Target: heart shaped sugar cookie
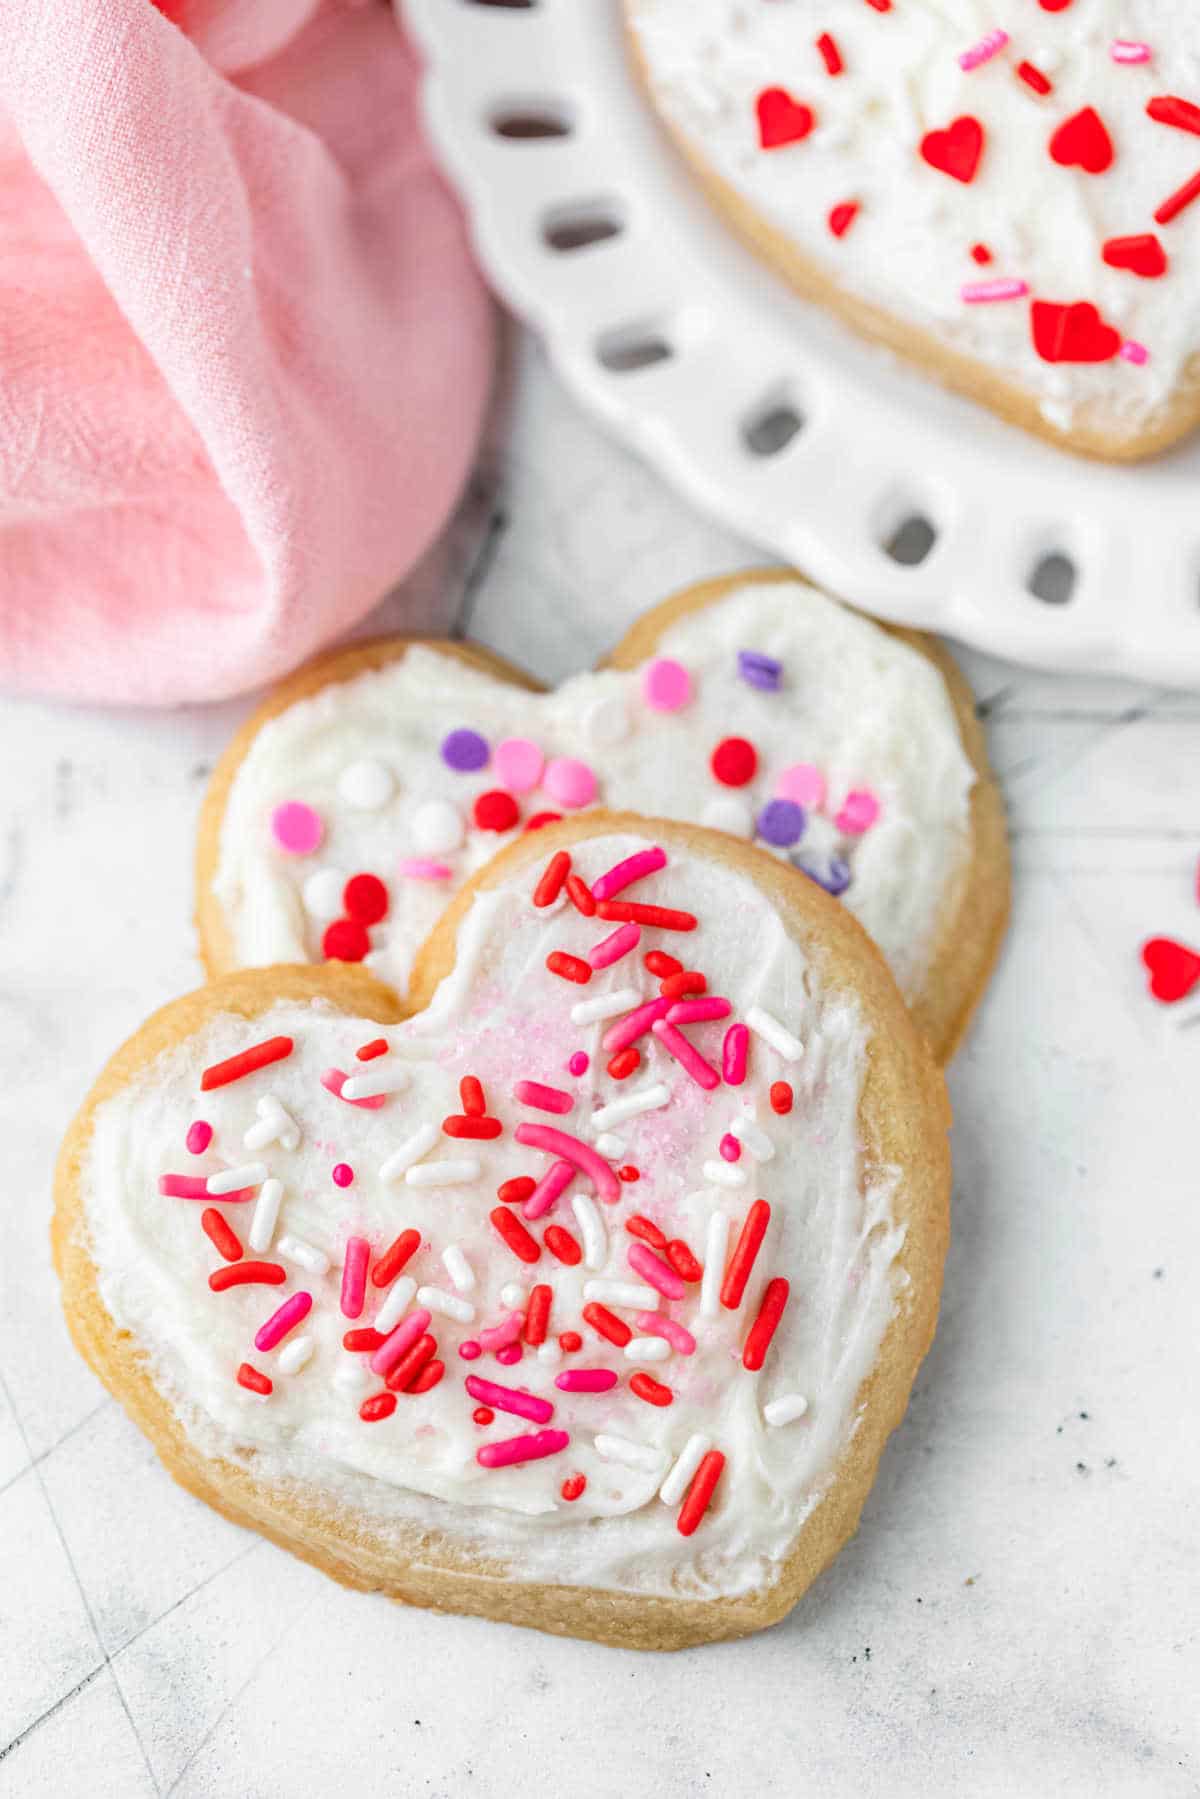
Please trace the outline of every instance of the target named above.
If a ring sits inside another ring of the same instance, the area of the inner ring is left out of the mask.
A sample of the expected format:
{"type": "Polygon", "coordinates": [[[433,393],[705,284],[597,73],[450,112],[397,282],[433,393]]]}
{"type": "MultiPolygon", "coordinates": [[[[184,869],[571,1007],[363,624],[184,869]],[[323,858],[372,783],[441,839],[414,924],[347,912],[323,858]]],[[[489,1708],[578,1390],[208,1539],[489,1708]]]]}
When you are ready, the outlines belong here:
{"type": "Polygon", "coordinates": [[[416,960],[407,1021],[390,989],[346,966],[243,971],[165,1008],[113,1059],[73,1126],[60,1156],[53,1241],[74,1340],[185,1486],[346,1582],[420,1603],[648,1648],[742,1634],[782,1616],[850,1534],[934,1327],[946,1238],[949,1171],[945,1087],[877,951],[844,908],[759,849],[692,826],[596,812],[519,838],[463,889],[416,960]],[[572,876],[597,896],[594,916],[563,900],[572,876]]]}
{"type": "Polygon", "coordinates": [[[1200,12],[1186,0],[1132,0],[1116,14],[1091,0],[1036,9],[1029,0],[993,0],[983,17],[973,0],[910,0],[891,6],[817,0],[624,0],[632,59],[654,107],[723,216],[802,292],[1004,417],[1065,447],[1114,460],[1148,455],[1172,443],[1200,420],[1200,141],[1200,12]],[[1091,306],[1102,328],[1048,356],[1032,310],[1036,303],[1060,310],[1091,306]],[[762,106],[773,119],[781,94],[807,127],[793,139],[763,135],[762,106]],[[1109,244],[1157,233],[1164,238],[1158,256],[1108,254],[1109,244]]]}
{"type": "Polygon", "coordinates": [[[202,819],[198,859],[198,920],[209,973],[281,961],[358,960],[402,993],[415,951],[464,880],[508,840],[542,821],[595,804],[705,823],[769,847],[784,865],[840,894],[878,942],[941,1059],[949,1055],[985,982],[1004,925],[1009,887],[1002,812],[965,682],[932,640],[875,626],[783,571],[763,571],[716,580],[673,597],[637,622],[605,667],[543,695],[514,670],[468,645],[395,640],[334,652],[286,683],[242,731],[216,770],[202,819]]]}

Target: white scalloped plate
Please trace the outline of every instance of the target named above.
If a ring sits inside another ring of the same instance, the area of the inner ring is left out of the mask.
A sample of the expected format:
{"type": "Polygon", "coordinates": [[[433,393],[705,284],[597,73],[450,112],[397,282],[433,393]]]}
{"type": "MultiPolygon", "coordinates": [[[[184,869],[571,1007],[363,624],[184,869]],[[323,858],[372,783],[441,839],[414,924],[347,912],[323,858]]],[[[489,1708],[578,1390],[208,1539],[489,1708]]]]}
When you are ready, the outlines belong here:
{"type": "Polygon", "coordinates": [[[479,252],[500,294],[542,333],[554,362],[577,396],[699,506],[865,609],[1037,666],[1129,674],[1175,686],[1200,686],[1200,437],[1153,463],[1127,469],[1088,462],[1057,451],[925,381],[794,295],[720,225],[658,129],[625,60],[618,0],[407,0],[405,16],[427,54],[426,112],[432,134],[468,205],[479,252]]]}

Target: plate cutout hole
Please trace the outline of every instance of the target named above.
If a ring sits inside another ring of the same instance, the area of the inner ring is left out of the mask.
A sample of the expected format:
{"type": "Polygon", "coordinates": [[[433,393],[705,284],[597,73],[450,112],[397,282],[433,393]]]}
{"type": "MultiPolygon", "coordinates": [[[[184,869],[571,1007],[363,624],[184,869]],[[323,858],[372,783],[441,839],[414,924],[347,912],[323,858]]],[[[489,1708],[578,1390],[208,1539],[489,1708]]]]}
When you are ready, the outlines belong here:
{"type": "Polygon", "coordinates": [[[493,135],[508,141],[535,141],[570,137],[573,129],[573,117],[564,105],[549,99],[528,99],[505,102],[493,108],[487,120],[493,135]]]}
{"type": "Polygon", "coordinates": [[[543,242],[550,248],[560,253],[576,251],[619,236],[624,228],[624,218],[618,203],[611,201],[583,201],[552,208],[543,218],[541,232],[543,242]]]}
{"type": "Polygon", "coordinates": [[[742,440],[749,453],[765,459],[779,454],[803,431],[806,421],[804,415],[792,399],[779,395],[775,395],[766,400],[743,420],[741,427],[742,440]]]}
{"type": "Polygon", "coordinates": [[[899,566],[911,568],[918,567],[926,561],[936,545],[938,533],[932,521],[920,510],[903,508],[899,516],[881,541],[881,547],[889,558],[899,566]]]}
{"type": "Polygon", "coordinates": [[[674,354],[674,349],[662,327],[652,321],[613,329],[601,335],[596,344],[596,355],[602,367],[613,373],[627,373],[639,371],[669,360],[674,354]]]}
{"type": "Polygon", "coordinates": [[[1037,559],[1030,571],[1027,582],[1027,589],[1032,596],[1046,604],[1058,606],[1067,604],[1072,599],[1078,577],[1078,571],[1074,560],[1064,551],[1055,549],[1046,552],[1037,559]]]}

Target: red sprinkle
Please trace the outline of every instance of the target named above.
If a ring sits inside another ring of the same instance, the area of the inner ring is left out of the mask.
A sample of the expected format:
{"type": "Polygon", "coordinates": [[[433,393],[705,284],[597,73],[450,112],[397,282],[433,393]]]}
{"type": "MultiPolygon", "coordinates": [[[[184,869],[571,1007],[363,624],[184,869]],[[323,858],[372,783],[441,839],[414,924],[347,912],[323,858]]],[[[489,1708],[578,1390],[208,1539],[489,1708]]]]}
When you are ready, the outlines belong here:
{"type": "Polygon", "coordinates": [[[696,971],[682,970],[660,981],[660,996],[674,1000],[690,995],[703,995],[707,990],[707,981],[705,975],[696,971]]]}
{"type": "Polygon", "coordinates": [[[445,1373],[445,1363],[436,1359],[429,1362],[417,1379],[405,1390],[412,1396],[424,1394],[440,1383],[445,1373]]]}
{"type": "Polygon", "coordinates": [[[478,1078],[472,1075],[464,1075],[459,1083],[460,1099],[463,1111],[467,1116],[480,1117],[486,1115],[486,1100],[482,1086],[478,1078]]]}
{"type": "Polygon", "coordinates": [[[658,1407],[667,1407],[673,1402],[674,1394],[671,1388],[655,1380],[645,1372],[639,1371],[632,1376],[629,1383],[630,1389],[636,1396],[648,1403],[658,1407]]]}
{"type": "Polygon", "coordinates": [[[490,1211],[489,1217],[494,1227],[506,1244],[518,1258],[530,1265],[540,1259],[540,1246],[517,1217],[502,1205],[490,1211]]]}
{"type": "Polygon", "coordinates": [[[546,1341],[553,1291],[549,1285],[539,1283],[532,1288],[528,1299],[523,1334],[526,1344],[536,1347],[546,1341]]]}
{"type": "Polygon", "coordinates": [[[363,1401],[359,1409],[359,1418],[366,1422],[380,1421],[391,1415],[396,1409],[397,1401],[394,1392],[385,1391],[372,1395],[363,1401]]]}
{"type": "Polygon", "coordinates": [[[523,1176],[511,1178],[502,1183],[497,1190],[497,1195],[504,1204],[513,1205],[523,1203],[533,1192],[537,1184],[532,1177],[523,1176]]]}
{"type": "Polygon", "coordinates": [[[763,1365],[766,1354],[788,1301],[790,1288],[787,1279],[775,1278],[767,1283],[758,1313],[746,1339],[743,1351],[743,1366],[750,1371],[758,1371],[763,1365]]]}
{"type": "Polygon", "coordinates": [[[544,811],[532,815],[526,822],[523,828],[524,832],[534,831],[543,828],[547,825],[561,821],[563,814],[553,811],[544,811]]]}
{"type": "Polygon", "coordinates": [[[598,1334],[619,1347],[623,1347],[632,1339],[633,1333],[629,1326],[604,1306],[596,1302],[591,1302],[582,1308],[582,1317],[598,1334]]]}
{"type": "Polygon", "coordinates": [[[674,1239],[667,1244],[665,1252],[668,1263],[685,1282],[694,1283],[700,1281],[703,1275],[703,1266],[694,1255],[685,1241],[681,1239],[674,1239]]]}
{"type": "Polygon", "coordinates": [[[476,797],[473,808],[473,819],[477,828],[500,833],[512,829],[519,820],[519,809],[517,803],[510,793],[502,790],[490,790],[476,797]]]}
{"type": "Polygon", "coordinates": [[[643,903],[614,900],[601,903],[597,908],[598,916],[606,921],[623,922],[636,922],[647,926],[680,931],[690,931],[696,929],[697,921],[694,915],[688,912],[643,903]]]}
{"type": "Polygon", "coordinates": [[[715,778],[724,785],[738,787],[745,785],[753,779],[758,767],[758,757],[755,748],[748,740],[738,737],[728,737],[720,741],[712,753],[710,765],[715,778]]]}
{"type": "Polygon", "coordinates": [[[970,253],[973,260],[978,264],[982,266],[990,264],[993,260],[992,252],[983,242],[977,242],[971,248],[970,253]]]}
{"type": "Polygon", "coordinates": [[[364,872],[351,877],[346,883],[343,893],[343,907],[349,918],[367,926],[380,922],[388,913],[388,892],[384,882],[374,875],[364,872]]]}
{"type": "Polygon", "coordinates": [[[562,1498],[568,1502],[572,1502],[578,1499],[586,1489],[587,1481],[583,1474],[577,1473],[569,1476],[563,1481],[560,1490],[562,1498]]]}
{"type": "Polygon", "coordinates": [[[630,1045],[615,1054],[606,1065],[607,1073],[615,1080],[624,1080],[634,1073],[641,1063],[641,1056],[636,1047],[630,1045]]]}
{"type": "Polygon", "coordinates": [[[856,201],[845,201],[836,204],[831,208],[827,216],[827,222],[830,232],[839,239],[843,237],[852,225],[860,210],[860,204],[856,201]]]}
{"type": "Polygon", "coordinates": [[[788,1081],[780,1080],[772,1083],[769,1092],[769,1099],[772,1110],[779,1115],[786,1115],[791,1112],[794,1101],[794,1095],[792,1087],[788,1081]]]}
{"type": "Polygon", "coordinates": [[[659,978],[669,978],[683,971],[683,965],[677,959],[660,950],[652,950],[645,953],[643,959],[645,967],[653,975],[659,978]]]}
{"type": "Polygon", "coordinates": [[[668,1240],[659,1227],[643,1216],[634,1214],[625,1221],[625,1229],[631,1235],[642,1240],[655,1250],[662,1251],[666,1249],[668,1240]]]}
{"type": "Polygon", "coordinates": [[[560,1334],[558,1339],[561,1349],[566,1353],[576,1353],[582,1346],[583,1339],[580,1334],[574,1331],[567,1331],[560,1334]]]}
{"type": "Polygon", "coordinates": [[[450,1115],[442,1121],[442,1130],[445,1135],[458,1139],[483,1140],[494,1140],[502,1134],[503,1127],[500,1120],[492,1117],[480,1117],[461,1115],[450,1115]]]}
{"type": "Polygon", "coordinates": [[[597,903],[590,890],[578,875],[571,873],[566,878],[565,884],[568,895],[575,908],[584,916],[591,917],[596,915],[597,903]]]}
{"type": "Polygon", "coordinates": [[[1043,96],[1051,92],[1053,84],[1036,66],[1027,60],[1023,60],[1016,66],[1016,74],[1023,81],[1036,93],[1043,96]]]}
{"type": "Polygon", "coordinates": [[[554,951],[546,956],[546,966],[548,970],[562,978],[581,985],[589,982],[593,972],[589,964],[581,958],[559,951],[554,951]]]}
{"type": "Polygon", "coordinates": [[[236,1378],[238,1384],[244,1388],[261,1395],[269,1395],[273,1390],[273,1383],[271,1379],[247,1362],[243,1362],[238,1368],[236,1378]]]}
{"type": "Polygon", "coordinates": [[[867,0],[867,4],[879,13],[885,13],[891,10],[892,0],[867,0]]]}
{"type": "Polygon", "coordinates": [[[386,1377],[386,1385],[394,1392],[410,1390],[418,1376],[435,1354],[437,1347],[436,1340],[431,1333],[426,1332],[420,1336],[386,1377]]]}
{"type": "Polygon", "coordinates": [[[223,1258],[228,1262],[237,1262],[243,1255],[243,1246],[235,1233],[219,1211],[209,1206],[201,1215],[201,1224],[202,1228],[223,1258]]]}
{"type": "Polygon", "coordinates": [[[829,32],[823,32],[816,40],[816,46],[824,62],[826,69],[830,76],[836,76],[843,72],[844,64],[837,43],[829,32]]]}
{"type": "Polygon", "coordinates": [[[373,1352],[380,1347],[386,1339],[382,1333],[370,1327],[348,1329],[343,1336],[343,1347],[348,1351],[355,1353],[373,1352]]]}
{"type": "Polygon", "coordinates": [[[484,1428],[494,1422],[495,1414],[492,1408],[482,1405],[475,1408],[472,1414],[473,1422],[484,1428]]]}
{"type": "Polygon", "coordinates": [[[216,1293],[244,1285],[264,1284],[276,1286],[284,1283],[287,1278],[286,1270],[279,1264],[253,1260],[249,1261],[240,1260],[216,1269],[209,1276],[209,1288],[216,1293]]]}
{"type": "Polygon", "coordinates": [[[757,1199],[749,1209],[742,1230],[727,1268],[720,1294],[721,1304],[728,1309],[736,1309],[741,1302],[749,1277],[763,1241],[771,1213],[770,1203],[757,1199]]]}
{"type": "Polygon", "coordinates": [[[549,1225],[544,1234],[545,1246],[555,1258],[566,1265],[573,1266],[578,1265],[582,1258],[582,1249],[576,1239],[565,1229],[556,1225],[549,1225]]]}
{"type": "Polygon", "coordinates": [[[327,927],[322,939],[322,953],[327,960],[337,960],[350,963],[361,962],[369,951],[370,945],[369,936],[365,926],[356,920],[344,918],[336,920],[327,927]]]}
{"type": "Polygon", "coordinates": [[[1146,111],[1150,118],[1156,121],[1200,136],[1200,106],[1179,97],[1167,95],[1153,98],[1147,104],[1146,111]]]}
{"type": "Polygon", "coordinates": [[[266,1066],[290,1056],[294,1047],[293,1038],[285,1036],[278,1036],[265,1041],[206,1069],[201,1076],[201,1091],[210,1091],[238,1080],[266,1066]]]}
{"type": "Polygon", "coordinates": [[[387,1038],[375,1038],[356,1051],[356,1059],[364,1062],[372,1060],[387,1053],[390,1047],[387,1038]]]}
{"type": "Polygon", "coordinates": [[[372,1283],[378,1287],[388,1286],[402,1270],[419,1247],[421,1239],[419,1230],[407,1229],[400,1233],[390,1246],[377,1260],[371,1275],[372,1283]]]}
{"type": "MultiPolygon", "coordinates": [[[[687,1537],[693,1534],[705,1514],[725,1465],[725,1457],[720,1451],[710,1450],[703,1458],[688,1490],[676,1520],[677,1529],[681,1535],[687,1537]]],[[[878,5],[878,0],[868,0],[872,4],[878,5]]]]}
{"type": "Polygon", "coordinates": [[[1159,206],[1153,215],[1156,222],[1164,226],[1171,222],[1200,196],[1200,170],[1194,176],[1159,206]]]}
{"type": "Polygon", "coordinates": [[[571,858],[567,851],[559,850],[552,856],[534,890],[533,903],[536,907],[543,908],[551,904],[558,896],[571,867],[571,858]]]}

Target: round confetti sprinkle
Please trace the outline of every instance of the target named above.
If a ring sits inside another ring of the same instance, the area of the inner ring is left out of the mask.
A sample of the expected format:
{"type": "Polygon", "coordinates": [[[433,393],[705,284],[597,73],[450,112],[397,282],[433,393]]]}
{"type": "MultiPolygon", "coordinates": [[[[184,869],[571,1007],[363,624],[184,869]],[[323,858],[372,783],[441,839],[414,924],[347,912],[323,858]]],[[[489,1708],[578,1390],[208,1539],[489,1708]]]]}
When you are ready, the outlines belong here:
{"type": "Polygon", "coordinates": [[[271,829],[276,842],[285,853],[300,856],[312,854],[320,845],[325,830],[319,814],[311,807],[301,802],[287,802],[275,808],[271,816],[271,829]]]}
{"type": "Polygon", "coordinates": [[[719,1141],[719,1154],[726,1162],[735,1163],[740,1159],[742,1152],[742,1147],[738,1139],[730,1133],[725,1133],[719,1141]]]}
{"type": "Polygon", "coordinates": [[[326,959],[350,962],[361,962],[370,948],[368,934],[364,925],[353,919],[341,918],[328,925],[322,940],[322,952],[326,959]]]}
{"type": "Polygon", "coordinates": [[[379,809],[391,798],[395,788],[395,779],[390,769],[383,763],[373,758],[364,758],[349,764],[342,772],[338,781],[339,796],[353,808],[370,811],[379,809]]]}
{"type": "Polygon", "coordinates": [[[570,1057],[567,1064],[568,1073],[577,1078],[586,1073],[590,1064],[590,1059],[587,1053],[582,1051],[576,1051],[570,1057]]]}
{"type": "Polygon", "coordinates": [[[597,750],[611,747],[624,740],[629,734],[630,722],[624,694],[614,693],[597,697],[584,710],[580,722],[585,741],[590,748],[597,750]]]}
{"type": "Polygon", "coordinates": [[[545,759],[540,747],[529,739],[509,738],[499,744],[495,752],[495,767],[500,780],[511,792],[520,794],[530,791],[539,784],[545,765],[545,759]]]}
{"type": "Polygon", "coordinates": [[[479,1358],[482,1353],[482,1347],[478,1341],[471,1339],[466,1339],[459,1345],[458,1352],[461,1359],[468,1361],[472,1361],[479,1358]]]}
{"type": "Polygon", "coordinates": [[[742,680],[756,689],[767,691],[777,691],[781,685],[783,673],[782,663],[764,653],[750,650],[740,650],[737,658],[739,675],[742,680]]]}
{"type": "Polygon", "coordinates": [[[343,895],[343,909],[350,919],[367,926],[377,923],[386,916],[388,909],[388,891],[382,880],[369,873],[355,874],[347,881],[343,895]]]}
{"type": "Polygon", "coordinates": [[[337,1163],[332,1170],[332,1180],[340,1188],[350,1187],[354,1179],[354,1171],[350,1165],[343,1163],[337,1163]]]}
{"type": "Polygon", "coordinates": [[[620,1167],[617,1172],[620,1180],[625,1183],[634,1183],[640,1179],[640,1171],[635,1165],[627,1164],[620,1167]]]}
{"type": "Polygon", "coordinates": [[[724,738],[716,747],[711,758],[712,772],[716,779],[726,786],[737,787],[746,785],[755,775],[758,764],[757,751],[748,740],[737,737],[724,738]]]}
{"type": "Polygon", "coordinates": [[[531,816],[526,822],[523,828],[525,832],[534,831],[561,820],[563,814],[553,811],[541,811],[531,816]]]}
{"type": "Polygon", "coordinates": [[[586,1489],[587,1481],[586,1476],[580,1473],[575,1473],[564,1479],[560,1489],[562,1497],[566,1502],[572,1502],[578,1499],[586,1489]]]}
{"type": "Polygon", "coordinates": [[[835,819],[836,828],[844,833],[858,835],[868,830],[877,820],[881,808],[876,797],[869,789],[849,791],[835,819]]]}
{"type": "Polygon", "coordinates": [[[546,767],[543,782],[546,792],[561,805],[569,809],[576,809],[587,806],[594,800],[597,790],[597,779],[589,765],[575,758],[554,758],[546,767]]]}
{"type": "Polygon", "coordinates": [[[342,896],[347,877],[341,870],[334,868],[324,868],[315,872],[305,881],[302,891],[303,902],[306,910],[312,917],[321,921],[327,921],[339,915],[341,910],[342,896]]]}
{"type": "Polygon", "coordinates": [[[680,662],[667,658],[658,658],[647,664],[642,677],[642,693],[647,706],[656,711],[673,712],[687,705],[692,696],[691,678],[686,668],[680,662]]]}
{"type": "Polygon", "coordinates": [[[522,1358],[522,1350],[520,1345],[512,1342],[496,1351],[496,1360],[506,1366],[516,1365],[522,1358]]]}
{"type": "Polygon", "coordinates": [[[789,1083],[781,1080],[773,1083],[770,1088],[769,1098],[772,1109],[777,1115],[786,1115],[791,1112],[793,1104],[793,1089],[789,1083]]]}
{"type": "Polygon", "coordinates": [[[490,1425],[494,1420],[495,1414],[492,1408],[482,1405],[475,1408],[472,1413],[473,1422],[482,1427],[490,1425]]]}
{"type": "Polygon", "coordinates": [[[197,1120],[190,1125],[186,1137],[186,1146],[189,1152],[198,1155],[204,1153],[213,1139],[213,1127],[207,1121],[197,1120]]]}
{"type": "Polygon", "coordinates": [[[575,1353],[582,1347],[582,1336],[574,1331],[567,1331],[560,1334],[558,1340],[560,1346],[564,1353],[575,1353]]]}
{"type": "Polygon", "coordinates": [[[798,763],[783,770],[776,781],[775,792],[779,798],[789,800],[807,809],[819,809],[824,803],[826,792],[825,778],[819,769],[811,763],[798,763]]]}
{"type": "Polygon", "coordinates": [[[754,819],[749,804],[732,796],[719,796],[706,803],[700,821],[710,828],[746,839],[752,836],[754,829],[754,819]]]}
{"type": "Polygon", "coordinates": [[[488,743],[478,732],[465,728],[459,728],[447,735],[441,745],[441,755],[447,765],[458,772],[476,772],[487,766],[490,753],[488,743]]]}
{"type": "Polygon", "coordinates": [[[487,791],[476,798],[473,808],[473,820],[478,829],[504,833],[513,828],[519,820],[519,809],[511,794],[505,791],[496,789],[487,791]]]}
{"type": "Polygon", "coordinates": [[[799,841],[806,828],[806,816],[802,807],[793,801],[785,799],[774,799],[762,808],[757,819],[757,833],[768,843],[777,847],[787,847],[799,841]]]}
{"type": "Polygon", "coordinates": [[[464,841],[466,830],[464,818],[459,808],[446,800],[430,800],[421,804],[413,815],[410,827],[414,847],[424,855],[439,855],[459,849],[464,841]]]}

